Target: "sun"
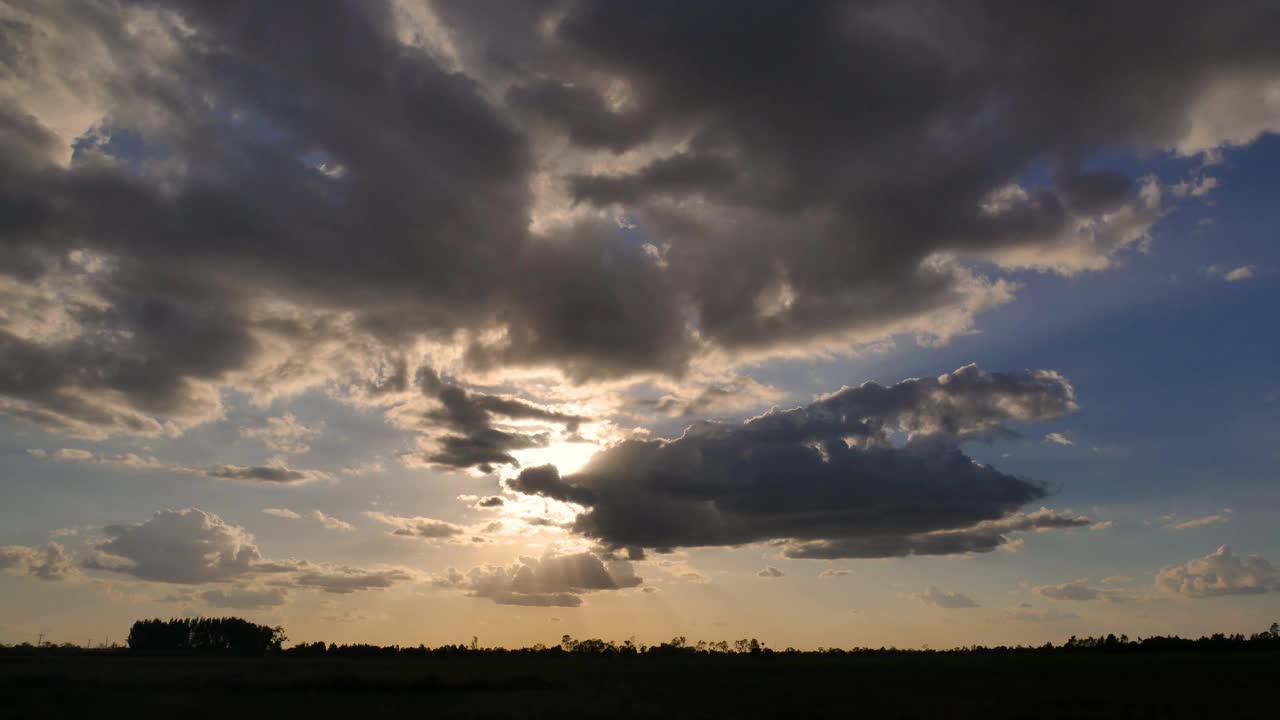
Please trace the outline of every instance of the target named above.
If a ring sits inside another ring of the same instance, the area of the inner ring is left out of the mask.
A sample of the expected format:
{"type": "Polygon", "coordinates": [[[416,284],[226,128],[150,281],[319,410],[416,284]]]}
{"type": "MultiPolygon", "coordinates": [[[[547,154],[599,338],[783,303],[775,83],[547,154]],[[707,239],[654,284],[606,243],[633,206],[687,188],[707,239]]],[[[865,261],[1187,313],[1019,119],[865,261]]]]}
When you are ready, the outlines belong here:
{"type": "Polygon", "coordinates": [[[561,441],[552,443],[545,447],[524,450],[513,453],[523,468],[548,464],[554,465],[561,475],[571,474],[582,468],[600,448],[592,442],[568,442],[561,441]]]}

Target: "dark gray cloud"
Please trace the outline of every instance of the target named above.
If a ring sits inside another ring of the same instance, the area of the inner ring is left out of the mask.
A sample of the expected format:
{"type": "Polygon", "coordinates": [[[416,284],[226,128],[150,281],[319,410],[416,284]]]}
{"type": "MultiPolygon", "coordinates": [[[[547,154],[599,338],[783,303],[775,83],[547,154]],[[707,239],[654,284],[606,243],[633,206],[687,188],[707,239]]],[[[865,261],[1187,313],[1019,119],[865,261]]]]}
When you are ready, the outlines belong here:
{"type": "Polygon", "coordinates": [[[315,477],[306,471],[294,470],[284,467],[268,466],[258,466],[242,467],[230,465],[220,465],[207,470],[206,474],[213,478],[286,484],[307,481],[315,477]]]}
{"type": "Polygon", "coordinates": [[[458,468],[474,467],[484,472],[491,472],[495,465],[519,465],[511,452],[547,446],[550,437],[548,433],[521,429],[500,429],[493,425],[501,418],[512,420],[531,420],[562,425],[568,433],[575,432],[588,418],[556,411],[519,400],[477,392],[469,392],[457,385],[446,383],[431,368],[421,368],[417,374],[417,383],[425,396],[439,404],[423,413],[424,429],[443,428],[451,433],[434,437],[424,459],[427,463],[458,468]]]}
{"type": "MultiPolygon", "coordinates": [[[[173,435],[222,415],[220,389],[230,385],[270,394],[323,383],[354,358],[402,351],[421,340],[461,346],[469,367],[552,366],[575,381],[656,372],[680,374],[706,353],[804,353],[806,341],[838,348],[902,331],[944,338],[967,328],[974,313],[1010,298],[1011,287],[972,271],[972,260],[1071,271],[1100,268],[1144,237],[1162,208],[1154,185],[1081,162],[1099,152],[1197,151],[1251,140],[1278,125],[1263,91],[1280,69],[1279,18],[1273,2],[1165,3],[1158,12],[1134,2],[1057,7],[998,2],[617,3],[613,2],[431,3],[443,32],[405,25],[413,15],[379,1],[292,3],[79,0],[6,5],[0,81],[0,318],[0,411],[70,434],[173,435]],[[1042,183],[1014,184],[1041,164],[1052,170],[1042,183]],[[639,229],[625,232],[607,217],[619,212],[639,229]]],[[[536,441],[492,432],[453,435],[440,449],[441,462],[477,467],[506,463],[514,447],[536,441]]],[[[368,391],[404,388],[406,369],[391,367],[368,391]]]]}
{"type": "Polygon", "coordinates": [[[526,469],[507,483],[511,490],[583,505],[572,528],[611,547],[672,548],[682,546],[730,545],[785,539],[787,556],[829,558],[984,552],[1003,544],[1008,533],[1044,528],[1084,526],[1091,521],[1046,510],[1024,515],[1016,510],[1049,494],[1048,487],[974,462],[959,449],[960,442],[1011,433],[1007,422],[1053,419],[1075,410],[1072,387],[1065,378],[1051,371],[991,373],[969,366],[939,377],[906,380],[887,387],[872,383],[834,393],[804,407],[767,413],[741,424],[699,422],[675,440],[628,440],[597,454],[579,471],[563,478],[552,465],[526,469]]]}
{"type": "Polygon", "coordinates": [[[1045,508],[1031,513],[1016,513],[997,520],[988,520],[960,530],[943,530],[909,535],[791,541],[784,544],[783,551],[787,557],[817,559],[904,557],[911,555],[945,555],[989,552],[1007,544],[1010,540],[1009,535],[1020,532],[1091,527],[1097,524],[1087,517],[1061,513],[1045,508]]]}
{"type": "Polygon", "coordinates": [[[643,580],[636,576],[632,564],[625,560],[604,561],[593,553],[584,553],[565,555],[549,553],[539,558],[523,557],[510,566],[487,566],[475,568],[464,574],[452,568],[445,577],[436,580],[439,585],[464,589],[470,597],[490,598],[495,603],[509,605],[577,607],[583,603],[582,595],[596,591],[615,590],[639,586],[643,580]]]}

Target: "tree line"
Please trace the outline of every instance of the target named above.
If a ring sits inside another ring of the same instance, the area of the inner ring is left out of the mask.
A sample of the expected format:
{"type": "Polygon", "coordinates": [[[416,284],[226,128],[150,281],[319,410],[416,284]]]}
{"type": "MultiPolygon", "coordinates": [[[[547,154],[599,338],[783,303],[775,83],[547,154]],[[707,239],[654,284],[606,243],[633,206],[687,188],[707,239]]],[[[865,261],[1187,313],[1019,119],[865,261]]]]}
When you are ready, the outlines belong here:
{"type": "Polygon", "coordinates": [[[214,655],[307,657],[442,656],[476,654],[533,654],[612,657],[639,656],[657,657],[698,656],[844,655],[1002,653],[1095,653],[1280,651],[1280,623],[1273,623],[1268,630],[1251,634],[1216,634],[1193,639],[1174,636],[1155,636],[1131,639],[1127,636],[1072,637],[1060,645],[1049,643],[1039,646],[990,646],[974,645],[943,650],[902,649],[893,647],[821,647],[814,651],[802,651],[794,648],[774,649],[752,637],[731,641],[689,641],[684,635],[653,645],[638,644],[633,638],[620,643],[596,638],[577,639],[565,634],[558,645],[537,644],[523,648],[481,647],[476,637],[470,643],[429,647],[424,645],[412,646],[305,642],[284,648],[287,638],[282,627],[261,626],[237,617],[199,618],[138,620],[131,628],[125,649],[82,648],[69,644],[0,646],[0,652],[7,654],[34,652],[124,652],[136,654],[209,654],[214,655]]]}
{"type": "Polygon", "coordinates": [[[139,620],[132,625],[126,642],[131,651],[143,653],[218,654],[245,656],[260,656],[270,653],[278,653],[287,639],[282,628],[259,625],[237,617],[197,618],[139,620]]]}

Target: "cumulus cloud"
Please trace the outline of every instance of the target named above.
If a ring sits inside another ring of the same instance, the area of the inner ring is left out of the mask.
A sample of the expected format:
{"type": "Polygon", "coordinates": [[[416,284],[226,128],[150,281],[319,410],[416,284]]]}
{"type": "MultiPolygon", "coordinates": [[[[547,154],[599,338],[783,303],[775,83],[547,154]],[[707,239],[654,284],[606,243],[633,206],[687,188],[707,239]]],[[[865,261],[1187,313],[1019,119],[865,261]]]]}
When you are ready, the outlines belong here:
{"type": "Polygon", "coordinates": [[[785,554],[794,557],[881,557],[912,554],[948,554],[991,550],[1005,542],[1007,532],[1088,525],[1090,521],[1045,510],[1026,516],[1015,514],[1019,507],[1048,495],[1047,487],[974,462],[958,448],[962,442],[1011,432],[1006,423],[1056,418],[1075,410],[1072,387],[1064,377],[1049,370],[990,374],[971,365],[939,377],[906,380],[889,387],[871,383],[833,393],[805,407],[773,411],[740,424],[698,422],[676,440],[628,440],[595,455],[581,470],[562,478],[554,466],[527,468],[507,482],[509,489],[584,506],[572,525],[575,531],[614,547],[669,548],[683,546],[733,545],[776,539],[789,541],[785,554]]]}
{"type": "Polygon", "coordinates": [[[1235,554],[1229,546],[1223,545],[1214,552],[1181,565],[1164,567],[1157,574],[1155,584],[1158,589],[1173,595],[1194,598],[1243,594],[1254,594],[1280,591],[1280,572],[1263,557],[1256,555],[1241,557],[1235,554]]]}
{"type": "Polygon", "coordinates": [[[630,588],[642,585],[642,579],[635,575],[633,565],[627,560],[603,560],[592,553],[562,554],[549,552],[540,557],[522,557],[510,566],[487,566],[475,568],[464,574],[452,568],[445,577],[437,579],[437,584],[465,590],[468,596],[489,599],[498,604],[533,606],[579,607],[583,602],[583,595],[593,592],[630,588]]]}
{"type": "Polygon", "coordinates": [[[978,603],[966,595],[956,592],[946,592],[935,586],[931,586],[928,591],[911,596],[926,604],[946,609],[966,609],[979,607],[978,603]]]}
{"type": "Polygon", "coordinates": [[[16,574],[27,575],[50,581],[71,579],[76,576],[77,572],[63,545],[56,542],[50,542],[42,547],[35,547],[12,545],[0,547],[0,570],[16,574]]]}
{"type": "Polygon", "coordinates": [[[776,578],[783,577],[784,573],[778,568],[772,566],[768,566],[756,573],[758,577],[767,578],[776,578]]]}
{"type": "MultiPolygon", "coordinates": [[[[694,365],[723,367],[764,356],[848,351],[904,333],[937,342],[972,329],[975,314],[1015,296],[1005,270],[1028,267],[1068,273],[1110,268],[1121,253],[1145,246],[1166,202],[1157,183],[1082,162],[1098,150],[1208,152],[1278,129],[1276,21],[1266,4],[1186,4],[1153,13],[1124,2],[1054,9],[931,1],[803,4],[549,2],[499,10],[484,4],[442,2],[412,14],[391,2],[333,2],[298,12],[268,3],[141,2],[45,2],[3,7],[5,77],[0,79],[0,206],[9,209],[0,220],[0,412],[76,437],[173,436],[224,416],[223,392],[234,387],[260,401],[375,375],[362,394],[402,392],[408,375],[370,367],[428,344],[473,374],[550,368],[575,382],[688,372],[694,365]],[[291,27],[291,43],[265,38],[264,28],[291,27]]],[[[539,435],[445,417],[418,456],[421,462],[480,469],[512,464],[513,451],[541,444],[539,435]]],[[[668,412],[713,407],[717,390],[674,398],[668,412]]],[[[485,412],[512,418],[528,409],[491,400],[485,412]]],[[[292,451],[307,443],[266,435],[292,451]]]]}
{"type": "MultiPolygon", "coordinates": [[[[298,587],[343,594],[367,589],[384,588],[417,577],[403,567],[359,568],[298,560],[271,560],[264,557],[251,534],[245,528],[229,524],[217,515],[194,508],[160,511],[142,523],[103,527],[105,538],[94,546],[92,555],[84,564],[85,568],[115,572],[148,581],[193,585],[248,581],[257,577],[269,577],[273,588],[298,587]]],[[[225,603],[235,602],[238,597],[248,603],[250,596],[225,591],[211,596],[225,603]]],[[[257,600],[269,599],[269,595],[258,595],[257,600]]]]}
{"type": "Polygon", "coordinates": [[[250,533],[241,527],[228,524],[216,515],[193,508],[159,511],[143,523],[105,526],[102,532],[107,538],[95,546],[95,556],[85,563],[87,568],[113,571],[152,581],[192,584],[233,580],[261,572],[278,572],[288,569],[264,560],[250,533]]]}

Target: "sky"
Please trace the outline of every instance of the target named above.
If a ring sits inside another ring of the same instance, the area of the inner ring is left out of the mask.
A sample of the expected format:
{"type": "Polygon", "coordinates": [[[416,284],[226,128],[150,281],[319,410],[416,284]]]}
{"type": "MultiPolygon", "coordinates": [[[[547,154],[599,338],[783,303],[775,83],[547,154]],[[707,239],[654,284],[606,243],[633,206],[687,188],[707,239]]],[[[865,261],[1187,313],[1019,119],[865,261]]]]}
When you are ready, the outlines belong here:
{"type": "Polygon", "coordinates": [[[1280,10],[1274,2],[1042,4],[928,0],[806,3],[406,0],[296,3],[0,0],[0,642],[121,642],[134,618],[231,614],[285,628],[293,642],[531,646],[569,635],[644,642],[755,637],[774,647],[1042,644],[1075,635],[1253,633],[1280,619],[1280,336],[1273,330],[1280,301],[1280,10]]]}

